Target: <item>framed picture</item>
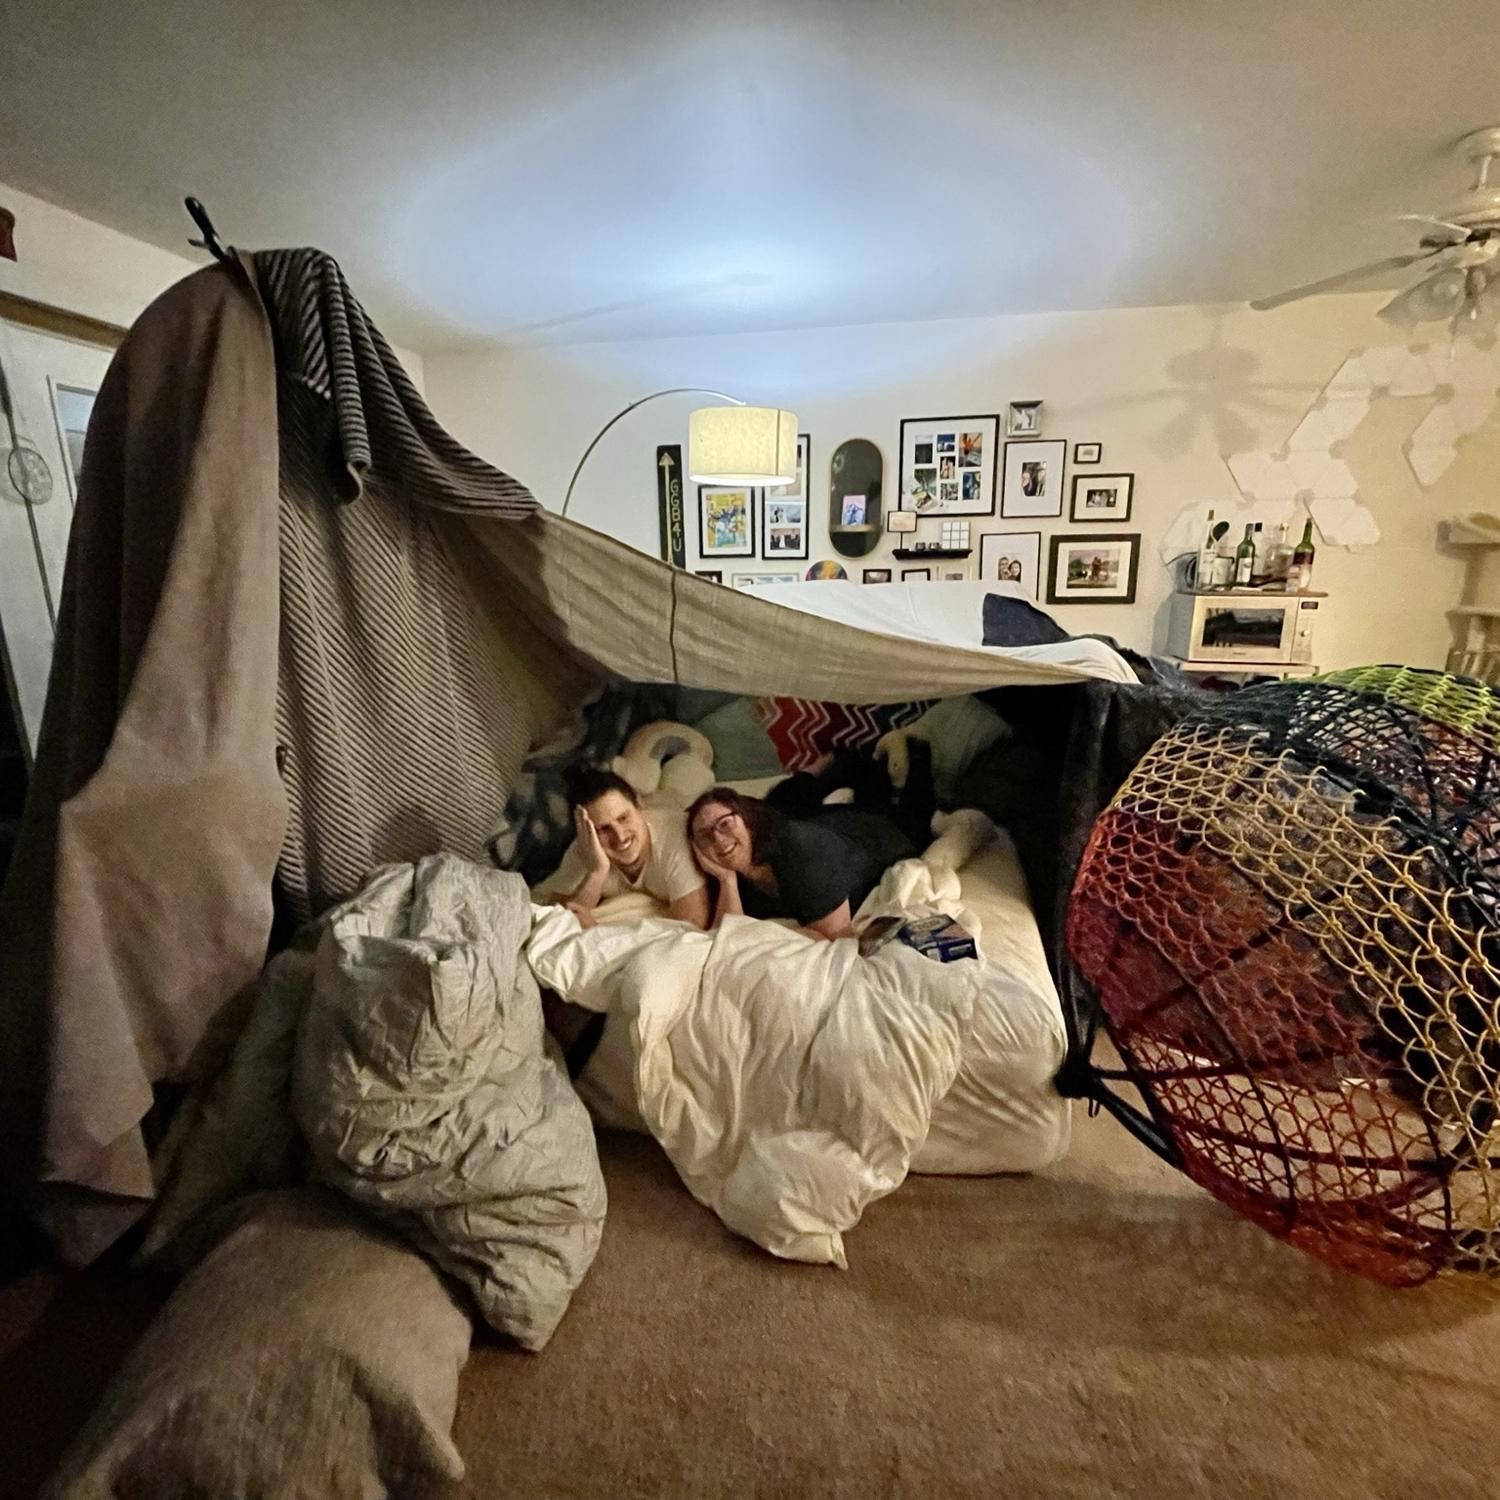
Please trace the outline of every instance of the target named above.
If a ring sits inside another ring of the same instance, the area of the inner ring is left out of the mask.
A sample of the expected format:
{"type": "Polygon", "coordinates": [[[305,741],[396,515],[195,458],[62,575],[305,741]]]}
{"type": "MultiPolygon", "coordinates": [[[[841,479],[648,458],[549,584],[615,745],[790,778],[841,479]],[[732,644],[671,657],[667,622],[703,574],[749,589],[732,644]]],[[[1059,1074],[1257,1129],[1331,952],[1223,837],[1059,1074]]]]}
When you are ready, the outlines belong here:
{"type": "Polygon", "coordinates": [[[995,510],[995,479],[999,424],[998,414],[960,417],[909,419],[900,422],[901,461],[898,497],[898,509],[924,515],[992,515],[995,510]]]}
{"type": "Polygon", "coordinates": [[[699,485],[698,490],[700,526],[699,546],[702,558],[720,556],[754,556],[754,518],[753,518],[755,491],[748,487],[699,485]]]}
{"type": "Polygon", "coordinates": [[[955,551],[970,548],[971,523],[967,521],[945,521],[941,523],[940,545],[942,549],[955,551]]]}
{"type": "Polygon", "coordinates": [[[980,579],[985,582],[1013,583],[1032,598],[1038,597],[1039,587],[1041,531],[984,534],[981,538],[980,555],[980,579]]]}
{"type": "Polygon", "coordinates": [[[1124,523],[1130,520],[1133,483],[1133,474],[1087,474],[1073,476],[1070,518],[1073,523],[1102,522],[1124,523]]]}
{"type": "Polygon", "coordinates": [[[722,572],[718,570],[698,570],[696,576],[716,584],[723,584],[722,572]]]}
{"type": "Polygon", "coordinates": [[[943,566],[940,573],[941,581],[966,581],[968,577],[967,567],[957,566],[950,563],[943,566]]]}
{"type": "Polygon", "coordinates": [[[1060,516],[1062,512],[1064,467],[1067,444],[1061,440],[1026,442],[1008,442],[1005,446],[1001,515],[1005,517],[1045,517],[1060,516]]]}
{"type": "Polygon", "coordinates": [[[113,350],[113,342],[84,342],[84,336],[63,336],[13,319],[0,293],[0,317],[5,317],[3,356],[16,440],[13,445],[10,424],[0,417],[0,697],[5,698],[18,730],[23,763],[29,768],[34,755],[46,693],[86,427],[113,350]]]}
{"type": "Polygon", "coordinates": [[[1067,603],[1076,602],[1129,604],[1135,601],[1140,534],[1115,534],[1103,536],[1075,535],[1054,535],[1050,543],[1047,603],[1067,603]]]}
{"type": "Polygon", "coordinates": [[[844,567],[834,560],[822,560],[811,565],[803,575],[805,580],[817,581],[822,580],[847,580],[848,574],[844,567]]]}
{"type": "Polygon", "coordinates": [[[866,524],[868,503],[867,496],[863,494],[850,494],[843,497],[840,509],[840,525],[844,527],[860,527],[866,524]]]}
{"type": "Polygon", "coordinates": [[[64,471],[71,501],[76,504],[83,459],[84,441],[98,390],[60,383],[49,376],[48,381],[61,449],[65,458],[64,471]]]}
{"type": "Polygon", "coordinates": [[[789,501],[799,501],[805,503],[808,498],[808,476],[810,472],[810,435],[799,433],[797,443],[797,472],[795,481],[788,485],[769,487],[765,492],[767,497],[789,501]]]}
{"type": "Polygon", "coordinates": [[[899,510],[886,512],[886,519],[885,528],[887,532],[899,534],[906,533],[912,533],[917,530],[918,518],[914,512],[899,510]]]}
{"type": "Polygon", "coordinates": [[[1078,464],[1096,464],[1102,461],[1102,445],[1096,442],[1091,443],[1075,443],[1073,453],[1073,463],[1078,464]]]}
{"type": "Polygon", "coordinates": [[[888,568],[865,568],[862,575],[862,582],[866,584],[883,584],[892,582],[892,570],[888,568]]]}
{"type": "Polygon", "coordinates": [[[775,486],[764,491],[761,504],[761,523],[762,553],[768,559],[806,559],[808,555],[808,503],[805,497],[796,499],[779,497],[775,486]]]}
{"type": "Polygon", "coordinates": [[[902,568],[901,575],[901,581],[930,581],[931,575],[931,568],[923,567],[902,568]]]}
{"type": "Polygon", "coordinates": [[[797,573],[732,573],[731,578],[731,586],[737,590],[746,591],[773,584],[793,583],[801,581],[801,575],[797,573]]]}
{"type": "Polygon", "coordinates": [[[1006,437],[1031,438],[1040,436],[1042,429],[1042,409],[1044,403],[1040,400],[1010,402],[1007,409],[1006,426],[1006,437]]]}

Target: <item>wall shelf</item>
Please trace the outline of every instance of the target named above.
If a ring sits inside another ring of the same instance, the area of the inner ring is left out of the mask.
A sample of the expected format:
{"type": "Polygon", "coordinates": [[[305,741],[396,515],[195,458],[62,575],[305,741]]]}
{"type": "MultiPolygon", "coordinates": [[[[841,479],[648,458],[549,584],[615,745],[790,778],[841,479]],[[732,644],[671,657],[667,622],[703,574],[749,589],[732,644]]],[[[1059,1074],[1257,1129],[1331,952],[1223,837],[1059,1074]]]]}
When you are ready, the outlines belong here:
{"type": "Polygon", "coordinates": [[[943,559],[967,558],[972,554],[973,548],[951,549],[907,549],[895,548],[892,554],[895,558],[904,560],[943,559]]]}

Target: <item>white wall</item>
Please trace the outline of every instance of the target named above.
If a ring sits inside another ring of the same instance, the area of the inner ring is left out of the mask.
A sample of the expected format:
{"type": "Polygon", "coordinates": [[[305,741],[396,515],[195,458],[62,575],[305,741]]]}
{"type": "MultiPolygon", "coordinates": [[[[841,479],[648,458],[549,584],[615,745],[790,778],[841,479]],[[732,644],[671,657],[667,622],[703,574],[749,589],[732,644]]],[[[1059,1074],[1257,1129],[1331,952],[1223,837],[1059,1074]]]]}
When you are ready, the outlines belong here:
{"type": "MultiPolygon", "coordinates": [[[[836,445],[851,436],[873,439],[886,457],[885,507],[894,506],[899,421],[906,417],[1001,412],[1009,399],[1045,399],[1045,435],[1070,442],[1085,441],[1103,443],[1103,470],[1136,474],[1131,530],[1144,533],[1137,604],[1052,606],[1070,630],[1107,632],[1138,648],[1159,647],[1170,583],[1156,546],[1184,503],[1232,504],[1237,497],[1223,454],[1279,446],[1344,358],[1354,349],[1398,340],[1372,313],[1384,297],[1365,294],[1318,299],[1266,315],[1239,308],[1186,307],[929,322],[427,356],[427,394],[438,416],[463,442],[527,483],[548,506],[558,507],[576,458],[605,419],[630,401],[662,386],[703,385],[796,411],[813,447],[814,502],[810,560],[834,556],[827,539],[828,461],[836,445]]],[[[1342,450],[1384,535],[1380,544],[1358,552],[1321,547],[1315,584],[1331,594],[1318,643],[1319,663],[1329,667],[1381,660],[1441,666],[1451,638],[1443,612],[1458,597],[1463,563],[1438,547],[1438,519],[1466,508],[1500,509],[1500,417],[1468,439],[1456,463],[1432,490],[1420,489],[1400,448],[1432,398],[1380,398],[1342,450]]],[[[653,462],[656,443],[685,441],[692,396],[657,402],[626,418],[594,451],[569,514],[654,555],[658,539],[653,462]]],[[[1047,535],[1088,530],[1068,523],[1065,516],[1041,523],[979,518],[971,567],[978,564],[978,531],[1041,529],[1047,535]]],[[[855,579],[865,565],[899,567],[888,536],[869,558],[845,561],[855,579]]],[[[690,536],[696,525],[696,493],[687,500],[690,536]]]]}
{"type": "MultiPolygon", "coordinates": [[[[153,299],[177,281],[210,263],[206,253],[192,251],[185,241],[195,231],[184,210],[182,222],[184,253],[178,254],[144,242],[0,183],[0,204],[16,214],[15,240],[19,261],[0,258],[0,289],[127,328],[153,299]]],[[[416,352],[398,348],[394,351],[420,389],[424,380],[423,360],[416,352]]]]}

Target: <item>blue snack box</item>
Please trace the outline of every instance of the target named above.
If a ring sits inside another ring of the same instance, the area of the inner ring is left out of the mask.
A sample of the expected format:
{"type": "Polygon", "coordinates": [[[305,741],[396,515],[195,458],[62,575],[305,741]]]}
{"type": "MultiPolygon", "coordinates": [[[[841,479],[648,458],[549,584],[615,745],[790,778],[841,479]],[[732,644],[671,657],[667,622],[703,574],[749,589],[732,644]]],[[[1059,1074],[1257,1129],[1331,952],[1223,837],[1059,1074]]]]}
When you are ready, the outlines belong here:
{"type": "Polygon", "coordinates": [[[930,917],[913,919],[901,925],[897,934],[901,941],[925,955],[944,963],[978,956],[974,937],[954,919],[946,914],[930,917]]]}

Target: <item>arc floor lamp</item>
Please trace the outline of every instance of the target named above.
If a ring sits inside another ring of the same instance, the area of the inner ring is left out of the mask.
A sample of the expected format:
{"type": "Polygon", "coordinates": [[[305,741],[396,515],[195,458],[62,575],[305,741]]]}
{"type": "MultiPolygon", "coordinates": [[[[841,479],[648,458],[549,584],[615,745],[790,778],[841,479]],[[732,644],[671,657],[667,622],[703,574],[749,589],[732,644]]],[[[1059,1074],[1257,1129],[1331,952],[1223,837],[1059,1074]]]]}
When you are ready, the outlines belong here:
{"type": "Polygon", "coordinates": [[[692,411],[689,422],[688,476],[697,483],[760,485],[789,484],[796,478],[798,424],[795,414],[785,410],[752,406],[723,392],[703,387],[676,387],[654,392],[629,404],[603,426],[586,448],[570,478],[560,514],[566,516],[580,473],[600,440],[623,418],[642,405],[664,397],[683,394],[704,394],[729,403],[727,407],[706,407],[692,411]]]}

